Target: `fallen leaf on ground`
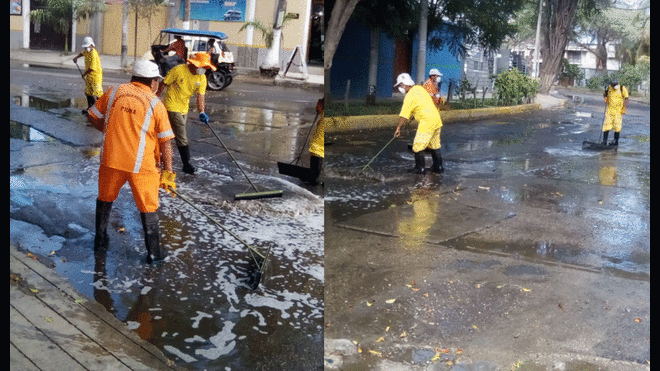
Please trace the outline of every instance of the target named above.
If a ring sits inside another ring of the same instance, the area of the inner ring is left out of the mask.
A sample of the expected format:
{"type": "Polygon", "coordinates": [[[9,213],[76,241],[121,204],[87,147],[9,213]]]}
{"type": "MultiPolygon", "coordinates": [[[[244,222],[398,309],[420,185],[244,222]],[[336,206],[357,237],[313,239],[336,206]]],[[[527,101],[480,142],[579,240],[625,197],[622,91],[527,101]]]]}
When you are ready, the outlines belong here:
{"type": "Polygon", "coordinates": [[[641,318],[637,318],[634,320],[638,323],[641,323],[642,321],[642,319],[641,318]]]}
{"type": "Polygon", "coordinates": [[[378,357],[382,357],[382,353],[374,350],[369,350],[370,353],[378,357]]]}
{"type": "Polygon", "coordinates": [[[401,333],[400,337],[403,338],[405,338],[407,335],[406,331],[402,332],[404,333],[401,333]]]}
{"type": "Polygon", "coordinates": [[[387,333],[390,329],[390,326],[387,326],[385,330],[387,333]]]}
{"type": "Polygon", "coordinates": [[[395,299],[390,299],[385,301],[387,302],[385,303],[391,304],[395,302],[397,300],[395,299]]]}
{"type": "Polygon", "coordinates": [[[378,342],[382,342],[386,339],[383,337],[381,337],[375,341],[378,343],[378,342]]]}

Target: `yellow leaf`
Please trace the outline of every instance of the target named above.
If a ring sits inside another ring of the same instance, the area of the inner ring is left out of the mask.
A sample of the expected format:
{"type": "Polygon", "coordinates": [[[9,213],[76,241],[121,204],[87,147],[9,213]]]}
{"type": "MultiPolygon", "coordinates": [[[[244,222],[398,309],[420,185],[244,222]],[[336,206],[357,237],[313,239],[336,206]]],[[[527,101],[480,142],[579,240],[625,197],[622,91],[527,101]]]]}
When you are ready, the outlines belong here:
{"type": "Polygon", "coordinates": [[[373,305],[373,303],[367,302],[366,303],[368,307],[369,305],[369,307],[373,305]]]}
{"type": "Polygon", "coordinates": [[[49,323],[52,323],[53,321],[53,319],[49,317],[45,317],[44,320],[49,323]]]}
{"type": "Polygon", "coordinates": [[[387,302],[385,303],[391,304],[395,302],[397,300],[395,299],[390,299],[385,301],[387,302]]]}
{"type": "Polygon", "coordinates": [[[382,342],[386,339],[384,337],[380,337],[376,342],[382,342]]]}
{"type": "Polygon", "coordinates": [[[400,337],[403,338],[405,338],[407,335],[406,331],[402,332],[404,333],[401,333],[400,337]]]}
{"type": "Polygon", "coordinates": [[[40,291],[39,290],[34,288],[30,288],[30,291],[35,294],[36,294],[40,291]]]}
{"type": "Polygon", "coordinates": [[[358,353],[362,353],[362,348],[360,347],[358,347],[358,353]]]}
{"type": "Polygon", "coordinates": [[[370,353],[378,357],[382,357],[382,353],[374,350],[369,350],[370,353]]]}
{"type": "Polygon", "coordinates": [[[641,323],[642,321],[642,319],[641,318],[637,318],[634,320],[638,323],[641,323]]]}
{"type": "Polygon", "coordinates": [[[521,289],[525,292],[529,292],[533,290],[527,288],[523,288],[521,289]]]}
{"type": "Polygon", "coordinates": [[[473,325],[471,326],[475,329],[477,329],[479,328],[475,325],[473,325]]]}
{"type": "Polygon", "coordinates": [[[462,349],[458,348],[456,351],[456,354],[462,354],[463,353],[462,349]]]}
{"type": "Polygon", "coordinates": [[[55,255],[55,251],[50,251],[52,252],[48,255],[52,255],[50,256],[55,255]]]}
{"type": "Polygon", "coordinates": [[[388,327],[384,330],[387,332],[390,330],[390,326],[386,326],[388,327]]]}
{"type": "Polygon", "coordinates": [[[430,360],[433,362],[435,362],[439,360],[440,358],[440,353],[436,351],[435,356],[430,360]]]}

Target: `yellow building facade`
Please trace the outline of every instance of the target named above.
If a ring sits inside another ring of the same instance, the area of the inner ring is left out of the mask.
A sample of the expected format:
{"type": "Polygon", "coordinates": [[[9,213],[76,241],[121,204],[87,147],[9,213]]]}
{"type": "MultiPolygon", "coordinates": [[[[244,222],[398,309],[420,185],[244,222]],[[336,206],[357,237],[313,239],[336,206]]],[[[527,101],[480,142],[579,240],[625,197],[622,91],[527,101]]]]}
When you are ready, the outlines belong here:
{"type": "MultiPolygon", "coordinates": [[[[238,30],[249,20],[258,21],[269,27],[273,25],[279,0],[243,0],[243,7],[235,12],[241,13],[242,19],[226,19],[234,13],[218,9],[198,4],[197,12],[193,11],[187,28],[223,32],[228,36],[226,43],[239,58],[242,50],[251,49],[265,49],[265,42],[260,31],[238,30]],[[206,20],[195,19],[196,15],[211,18],[206,20]]],[[[72,29],[68,36],[69,53],[79,53],[81,40],[88,35],[92,37],[100,54],[109,55],[121,55],[122,42],[123,6],[120,0],[105,1],[106,10],[90,18],[74,21],[72,29]]],[[[159,34],[160,30],[166,28],[186,28],[182,15],[183,11],[182,0],[171,0],[156,8],[146,17],[141,10],[136,18],[135,7],[130,7],[127,19],[128,32],[127,45],[127,56],[132,60],[136,55],[139,59],[150,50],[150,46],[159,34]]],[[[10,16],[10,49],[40,49],[63,50],[65,35],[56,33],[46,25],[36,25],[30,20],[29,11],[39,7],[37,0],[12,0],[17,6],[10,16]]],[[[311,45],[316,44],[313,39],[316,35],[314,18],[322,17],[323,5],[322,0],[286,0],[286,12],[294,15],[294,19],[287,22],[283,29],[281,45],[283,58],[298,46],[307,53],[311,45]]],[[[241,1],[225,1],[224,4],[235,4],[241,1]]]]}

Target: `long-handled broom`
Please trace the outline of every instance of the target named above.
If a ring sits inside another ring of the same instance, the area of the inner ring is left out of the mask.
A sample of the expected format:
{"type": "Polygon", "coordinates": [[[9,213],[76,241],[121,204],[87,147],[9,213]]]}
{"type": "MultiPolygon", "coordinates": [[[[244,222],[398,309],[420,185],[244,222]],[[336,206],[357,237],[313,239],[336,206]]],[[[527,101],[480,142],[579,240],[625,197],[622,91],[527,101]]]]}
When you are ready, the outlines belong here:
{"type": "Polygon", "coordinates": [[[234,195],[234,200],[249,200],[254,199],[267,198],[282,197],[283,193],[283,190],[275,190],[260,192],[254,184],[250,179],[237,161],[224,143],[220,138],[212,127],[209,122],[203,121],[209,128],[218,140],[222,146],[229,155],[255,191],[251,193],[243,193],[234,195]]]}
{"type": "Polygon", "coordinates": [[[582,146],[582,150],[617,150],[618,145],[612,145],[607,143],[603,144],[602,141],[604,134],[602,129],[604,126],[607,113],[607,107],[606,105],[603,120],[603,125],[601,126],[599,138],[597,142],[587,141],[588,140],[583,141],[582,146]]]}
{"type": "Polygon", "coordinates": [[[211,216],[196,205],[192,201],[185,197],[178,191],[172,189],[172,192],[178,196],[182,200],[194,208],[205,216],[215,224],[228,233],[242,244],[247,247],[250,254],[258,270],[251,277],[248,284],[253,290],[257,288],[265,271],[268,258],[270,254],[270,246],[265,253],[260,252],[257,248],[247,243],[237,235],[217,221],[211,216]]]}
{"type": "Polygon", "coordinates": [[[289,163],[277,162],[278,168],[279,173],[285,175],[296,177],[304,181],[309,181],[313,179],[313,173],[311,169],[306,167],[296,165],[301,161],[302,153],[307,144],[310,135],[313,129],[315,128],[319,113],[317,113],[314,119],[309,131],[297,157],[289,163]]]}

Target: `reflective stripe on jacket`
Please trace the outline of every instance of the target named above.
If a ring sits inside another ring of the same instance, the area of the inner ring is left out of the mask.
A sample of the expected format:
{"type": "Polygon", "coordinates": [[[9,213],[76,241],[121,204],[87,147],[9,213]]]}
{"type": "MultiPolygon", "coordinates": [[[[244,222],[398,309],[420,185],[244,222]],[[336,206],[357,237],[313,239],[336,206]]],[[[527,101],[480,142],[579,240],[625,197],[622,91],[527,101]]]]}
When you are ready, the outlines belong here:
{"type": "Polygon", "coordinates": [[[111,168],[135,173],[142,172],[159,172],[157,165],[160,161],[160,143],[174,138],[165,107],[156,95],[146,85],[138,83],[128,83],[109,89],[95,104],[89,111],[90,119],[97,129],[103,129],[103,146],[101,156],[101,164],[111,168]]]}

